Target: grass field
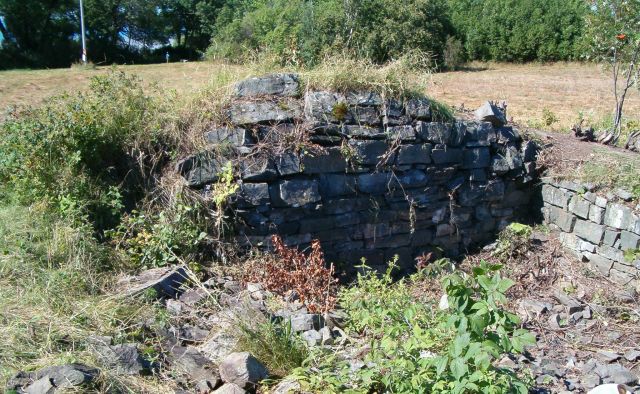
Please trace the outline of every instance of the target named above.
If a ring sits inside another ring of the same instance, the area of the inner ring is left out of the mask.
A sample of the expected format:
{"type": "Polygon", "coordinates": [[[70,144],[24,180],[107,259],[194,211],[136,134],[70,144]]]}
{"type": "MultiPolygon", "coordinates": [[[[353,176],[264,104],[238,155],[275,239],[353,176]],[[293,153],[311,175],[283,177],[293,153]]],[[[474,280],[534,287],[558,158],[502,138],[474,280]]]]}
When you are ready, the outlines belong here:
{"type": "MultiPolygon", "coordinates": [[[[581,113],[583,117],[592,122],[598,122],[610,115],[613,101],[609,74],[594,65],[573,63],[516,65],[512,64],[490,64],[478,63],[462,71],[433,74],[431,78],[431,86],[427,94],[453,106],[474,109],[487,99],[507,101],[509,117],[521,125],[558,130],[566,130],[574,124],[581,113]]],[[[0,108],[18,104],[35,104],[49,96],[66,91],[77,91],[86,87],[91,76],[107,72],[111,67],[100,67],[96,69],[67,69],[0,72],[0,108]]],[[[225,70],[242,74],[245,70],[241,67],[202,62],[148,65],[120,66],[116,69],[137,74],[147,83],[156,83],[163,89],[175,89],[179,94],[186,95],[196,92],[225,70]]],[[[634,90],[629,96],[624,113],[631,119],[640,120],[640,94],[634,90]]]]}

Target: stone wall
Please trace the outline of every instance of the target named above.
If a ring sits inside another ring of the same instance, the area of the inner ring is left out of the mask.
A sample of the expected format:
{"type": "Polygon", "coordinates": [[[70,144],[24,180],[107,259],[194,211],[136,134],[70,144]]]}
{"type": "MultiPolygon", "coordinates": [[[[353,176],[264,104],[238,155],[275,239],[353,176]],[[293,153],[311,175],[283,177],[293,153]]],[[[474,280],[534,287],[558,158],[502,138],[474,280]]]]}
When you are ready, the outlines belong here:
{"type": "Polygon", "coordinates": [[[236,99],[226,110],[226,124],[213,126],[205,136],[211,148],[181,161],[177,168],[191,185],[207,196],[226,165],[232,165],[237,175],[239,191],[232,204],[236,219],[235,238],[243,244],[265,245],[272,234],[280,234],[287,244],[304,248],[317,237],[330,261],[355,266],[363,256],[371,266],[381,267],[397,254],[404,269],[413,268],[416,256],[439,248],[449,255],[457,255],[473,245],[492,239],[496,231],[504,227],[529,207],[531,183],[535,170],[535,144],[523,142],[517,130],[504,124],[504,115],[488,102],[478,113],[479,121],[451,120],[447,122],[436,122],[438,115],[427,98],[387,99],[373,92],[338,93],[326,91],[303,91],[295,74],[278,74],[242,81],[236,85],[236,99]]]}
{"type": "Polygon", "coordinates": [[[630,200],[630,196],[623,192],[619,193],[596,194],[591,185],[545,178],[542,185],[543,215],[546,222],[561,231],[560,240],[564,246],[575,252],[581,259],[590,264],[604,275],[621,284],[626,284],[637,278],[640,273],[640,259],[625,259],[624,251],[640,248],[640,217],[630,200]]]}

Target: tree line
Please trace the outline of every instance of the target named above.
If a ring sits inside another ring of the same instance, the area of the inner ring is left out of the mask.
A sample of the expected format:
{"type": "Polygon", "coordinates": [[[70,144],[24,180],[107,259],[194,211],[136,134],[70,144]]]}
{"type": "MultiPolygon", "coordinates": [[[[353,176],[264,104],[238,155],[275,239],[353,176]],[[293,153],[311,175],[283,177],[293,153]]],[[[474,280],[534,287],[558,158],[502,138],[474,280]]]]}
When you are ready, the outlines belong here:
{"type": "MultiPolygon", "coordinates": [[[[238,62],[266,53],[272,55],[282,63],[303,66],[312,66],[326,56],[344,53],[382,63],[414,50],[430,53],[439,64],[452,67],[465,60],[530,61],[578,60],[584,52],[583,37],[584,21],[590,5],[584,0],[84,0],[89,59],[97,64],[163,62],[168,52],[171,60],[200,58],[204,56],[238,62]]],[[[0,0],[0,68],[31,67],[66,67],[80,58],[79,9],[78,0],[0,0]]]]}

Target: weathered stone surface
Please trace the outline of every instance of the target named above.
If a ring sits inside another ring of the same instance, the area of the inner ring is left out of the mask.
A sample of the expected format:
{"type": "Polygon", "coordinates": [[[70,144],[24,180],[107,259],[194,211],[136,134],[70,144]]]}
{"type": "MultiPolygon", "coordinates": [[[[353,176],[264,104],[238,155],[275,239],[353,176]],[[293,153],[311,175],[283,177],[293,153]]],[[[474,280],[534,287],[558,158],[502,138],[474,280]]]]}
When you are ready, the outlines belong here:
{"type": "Polygon", "coordinates": [[[501,144],[514,144],[518,142],[521,138],[517,130],[510,126],[508,127],[501,127],[496,130],[497,142],[501,144]]]}
{"type": "Polygon", "coordinates": [[[315,314],[298,314],[290,317],[291,330],[294,332],[302,332],[312,330],[319,330],[325,325],[324,319],[321,315],[315,314]]]}
{"type": "Polygon", "coordinates": [[[240,192],[238,198],[238,206],[255,206],[269,203],[269,186],[265,183],[243,183],[240,188],[240,192]]]}
{"type": "Polygon", "coordinates": [[[636,249],[640,248],[640,236],[630,232],[626,231],[622,231],[620,235],[620,248],[623,250],[632,249],[636,249]]]}
{"type": "Polygon", "coordinates": [[[299,173],[301,170],[300,158],[294,152],[288,151],[278,155],[275,159],[275,163],[278,173],[282,176],[290,175],[299,173]]]}
{"type": "Polygon", "coordinates": [[[495,127],[500,127],[507,123],[506,117],[502,111],[498,107],[491,103],[487,101],[479,108],[475,112],[475,116],[477,120],[484,122],[489,122],[495,127]]]}
{"type": "Polygon", "coordinates": [[[355,176],[342,174],[325,174],[320,176],[319,190],[322,196],[328,198],[353,194],[356,192],[356,180],[355,176]]]}
{"type": "Polygon", "coordinates": [[[190,187],[199,187],[217,181],[220,175],[227,166],[230,165],[230,161],[213,152],[204,152],[185,159],[178,162],[176,169],[186,180],[190,187]]]}
{"type": "Polygon", "coordinates": [[[505,159],[507,163],[510,170],[518,170],[523,167],[523,163],[522,159],[518,150],[515,146],[508,146],[505,155],[505,159]]]}
{"type": "Polygon", "coordinates": [[[240,162],[241,176],[243,180],[251,182],[269,181],[276,179],[278,175],[275,164],[268,156],[257,156],[256,157],[246,158],[240,162]]]}
{"type": "Polygon", "coordinates": [[[152,289],[158,297],[163,297],[174,298],[178,293],[179,288],[187,279],[187,274],[184,267],[162,267],[158,268],[152,269],[143,272],[136,276],[130,277],[126,277],[118,281],[118,293],[124,296],[130,296],[137,295],[152,289]]]}
{"type": "Polygon", "coordinates": [[[568,206],[570,212],[574,213],[579,217],[584,219],[588,219],[591,205],[588,201],[578,196],[574,196],[571,200],[568,206]]]}
{"type": "Polygon", "coordinates": [[[430,101],[426,98],[418,98],[414,99],[410,99],[405,102],[405,108],[406,114],[414,119],[423,120],[427,121],[431,119],[431,106],[430,101]]]}
{"type": "Polygon", "coordinates": [[[496,174],[498,175],[502,175],[507,173],[510,169],[509,163],[505,157],[505,156],[501,155],[497,154],[499,155],[494,155],[491,160],[491,171],[496,174]]]}
{"type": "Polygon", "coordinates": [[[414,169],[401,174],[396,177],[401,186],[405,188],[412,188],[426,186],[428,182],[428,177],[424,171],[420,170],[414,169]]]}
{"type": "Polygon", "coordinates": [[[491,158],[489,148],[477,148],[473,149],[465,149],[463,152],[463,169],[475,169],[484,168],[489,166],[491,158]]]}
{"type": "Polygon", "coordinates": [[[238,127],[220,127],[218,128],[214,128],[204,133],[205,140],[211,144],[219,145],[244,146],[253,144],[253,140],[249,131],[238,127]]]}
{"type": "Polygon", "coordinates": [[[295,74],[291,74],[279,73],[246,79],[239,82],[235,85],[235,94],[240,97],[251,97],[268,95],[281,96],[295,96],[299,94],[299,87],[298,76],[295,74]]]}
{"type": "Polygon", "coordinates": [[[59,391],[56,389],[72,389],[88,383],[94,380],[99,374],[98,369],[81,364],[68,364],[64,365],[47,367],[34,372],[19,372],[7,380],[6,389],[10,391],[29,393],[50,394],[59,391]]]}
{"type": "Polygon", "coordinates": [[[624,205],[618,204],[613,203],[608,205],[606,211],[604,219],[604,224],[610,227],[613,227],[619,229],[627,229],[632,226],[633,215],[632,210],[628,207],[624,205]]]}
{"type": "Polygon", "coordinates": [[[598,225],[588,221],[582,220],[576,220],[574,228],[574,231],[576,235],[593,243],[599,245],[602,240],[605,230],[604,226],[598,225]]]}
{"type": "Polygon", "coordinates": [[[434,143],[439,144],[448,144],[451,140],[453,129],[453,125],[448,123],[447,124],[434,122],[423,122],[419,121],[416,125],[416,130],[419,137],[425,141],[434,143]]]}
{"type": "Polygon", "coordinates": [[[399,148],[397,160],[397,165],[420,164],[428,164],[432,161],[430,156],[432,147],[431,144],[412,144],[410,145],[403,145],[399,148]]]}
{"type": "Polygon", "coordinates": [[[455,164],[463,162],[463,153],[462,149],[450,148],[445,145],[438,145],[432,150],[431,155],[432,159],[435,164],[455,164]]]}
{"type": "Polygon", "coordinates": [[[118,374],[131,375],[136,375],[149,368],[148,362],[141,357],[135,344],[105,345],[96,344],[92,344],[92,350],[99,362],[106,367],[113,370],[118,374]]]}
{"type": "Polygon", "coordinates": [[[603,242],[605,245],[613,247],[618,240],[620,236],[620,232],[608,229],[606,229],[605,232],[603,242]]]}
{"type": "Polygon", "coordinates": [[[362,125],[377,126],[381,126],[381,115],[379,109],[375,107],[365,107],[359,106],[351,109],[351,113],[353,114],[355,123],[362,125]]]}
{"type": "Polygon", "coordinates": [[[401,126],[395,126],[387,127],[387,137],[392,140],[408,141],[412,141],[416,139],[416,133],[412,125],[403,125],[401,126]]]}
{"type": "Polygon", "coordinates": [[[589,219],[597,224],[603,224],[604,218],[605,209],[599,207],[595,205],[591,205],[590,208],[588,217],[589,219]]]}
{"type": "Polygon", "coordinates": [[[175,346],[170,349],[167,359],[173,370],[179,374],[187,376],[189,381],[206,387],[211,390],[219,385],[220,381],[219,373],[211,361],[194,348],[190,347],[175,346]]]}
{"type": "Polygon", "coordinates": [[[319,193],[318,184],[317,180],[291,180],[287,181],[280,181],[271,187],[271,199],[275,206],[286,206],[297,207],[320,201],[321,197],[319,193]]]}
{"type": "Polygon", "coordinates": [[[624,259],[623,252],[620,250],[616,248],[611,247],[604,245],[602,245],[597,248],[597,252],[598,254],[607,258],[614,261],[623,261],[624,259]]]}
{"type": "Polygon", "coordinates": [[[239,126],[244,125],[281,122],[288,122],[301,118],[301,110],[296,102],[291,102],[286,104],[282,103],[266,102],[245,102],[243,103],[237,103],[231,106],[227,111],[227,116],[232,123],[239,126]]]}
{"type": "Polygon", "coordinates": [[[361,125],[344,125],[342,129],[344,134],[350,137],[358,138],[375,139],[383,139],[387,138],[388,134],[380,127],[372,127],[361,125]]]}
{"type": "Polygon", "coordinates": [[[339,148],[329,148],[322,151],[308,153],[303,155],[301,160],[303,173],[308,174],[335,173],[333,172],[345,172],[347,168],[347,163],[339,148]]]}
{"type": "MultiPolygon", "coordinates": [[[[355,160],[360,164],[367,165],[376,165],[385,160],[384,156],[388,153],[390,146],[384,141],[350,141],[350,145],[355,150],[356,158],[355,160]]],[[[393,156],[386,161],[389,162],[393,162],[393,156]]]]}
{"type": "Polygon", "coordinates": [[[383,194],[393,189],[393,185],[391,183],[391,173],[367,173],[365,174],[358,175],[357,180],[357,184],[358,188],[362,193],[373,194],[383,194]]]}
{"type": "Polygon", "coordinates": [[[305,97],[304,112],[306,118],[313,121],[335,123],[349,123],[353,122],[353,116],[347,103],[345,98],[334,93],[323,91],[311,91],[306,93],[305,97]]]}
{"type": "Polygon", "coordinates": [[[572,232],[576,219],[572,214],[566,212],[561,209],[554,206],[550,206],[549,215],[551,221],[557,225],[562,231],[567,232],[572,232]]]}
{"type": "Polygon", "coordinates": [[[358,106],[379,106],[383,104],[382,98],[379,93],[373,92],[350,92],[345,95],[345,100],[349,105],[358,106]]]}

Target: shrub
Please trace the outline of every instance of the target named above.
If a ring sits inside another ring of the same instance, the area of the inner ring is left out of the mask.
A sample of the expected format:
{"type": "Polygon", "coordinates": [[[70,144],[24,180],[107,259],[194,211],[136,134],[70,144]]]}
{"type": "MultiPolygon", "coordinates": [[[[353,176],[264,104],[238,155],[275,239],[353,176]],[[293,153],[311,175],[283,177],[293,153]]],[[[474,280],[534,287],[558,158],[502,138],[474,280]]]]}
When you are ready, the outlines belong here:
{"type": "Polygon", "coordinates": [[[510,392],[527,393],[527,384],[511,371],[495,367],[493,363],[501,354],[522,352],[524,346],[535,341],[533,335],[518,327],[518,317],[502,309],[506,301],[504,294],[514,282],[500,277],[497,266],[483,262],[467,275],[455,273],[443,278],[442,283],[448,297],[449,309],[441,312],[421,298],[417,300],[410,281],[420,281],[419,276],[394,282],[391,276],[393,263],[385,275],[379,276],[370,270],[360,274],[354,286],[340,292],[339,299],[348,316],[347,329],[353,334],[364,338],[371,348],[363,360],[368,367],[353,370],[348,362],[320,350],[314,350],[306,366],[295,370],[293,374],[303,385],[305,389],[329,392],[388,392],[403,393],[426,392],[472,392],[493,393],[510,392]]]}
{"type": "Polygon", "coordinates": [[[465,51],[461,41],[453,36],[448,36],[445,44],[444,55],[444,64],[448,69],[452,70],[456,70],[460,68],[464,63],[466,59],[465,51]]]}
{"type": "Polygon", "coordinates": [[[318,240],[312,241],[311,250],[308,256],[292,248],[286,247],[279,236],[273,234],[272,241],[276,255],[249,266],[245,273],[244,281],[262,283],[266,289],[280,295],[284,295],[291,291],[295,291],[302,302],[305,302],[308,308],[312,313],[327,312],[334,308],[336,302],[337,280],[334,276],[334,269],[333,264],[326,266],[322,250],[318,240]]]}
{"type": "Polygon", "coordinates": [[[108,228],[116,223],[125,206],[130,206],[140,197],[143,187],[149,184],[148,176],[154,169],[155,160],[162,158],[159,147],[167,144],[163,132],[164,114],[168,104],[153,96],[148,96],[143,90],[139,79],[121,73],[113,72],[107,75],[92,78],[89,92],[51,98],[42,107],[17,109],[0,127],[0,181],[3,186],[0,190],[0,198],[17,201],[22,204],[43,203],[65,215],[78,215],[78,220],[90,219],[96,229],[108,228]]]}

